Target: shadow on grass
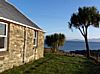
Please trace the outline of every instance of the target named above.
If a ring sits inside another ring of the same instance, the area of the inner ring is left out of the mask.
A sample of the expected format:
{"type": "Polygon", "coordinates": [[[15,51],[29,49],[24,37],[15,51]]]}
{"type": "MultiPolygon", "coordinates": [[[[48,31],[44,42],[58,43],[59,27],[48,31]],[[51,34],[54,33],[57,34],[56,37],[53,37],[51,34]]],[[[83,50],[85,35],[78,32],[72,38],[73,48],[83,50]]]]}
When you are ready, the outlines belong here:
{"type": "Polygon", "coordinates": [[[25,71],[24,70],[23,74],[31,74],[32,71],[34,70],[34,71],[38,70],[38,67],[46,63],[48,63],[48,61],[54,58],[54,55],[48,54],[47,53],[45,57],[47,58],[40,59],[38,62],[38,60],[34,62],[33,61],[33,65],[25,71]]]}
{"type": "Polygon", "coordinates": [[[36,61],[32,62],[29,63],[18,67],[13,67],[15,68],[6,71],[1,74],[100,74],[100,65],[97,64],[91,60],[89,60],[83,57],[66,56],[65,56],[50,54],[45,54],[45,58],[40,59],[36,61]]]}
{"type": "Polygon", "coordinates": [[[100,74],[100,64],[90,59],[91,60],[88,59],[86,60],[83,62],[82,62],[79,64],[80,68],[79,67],[78,71],[75,72],[75,74],[100,74]]]}

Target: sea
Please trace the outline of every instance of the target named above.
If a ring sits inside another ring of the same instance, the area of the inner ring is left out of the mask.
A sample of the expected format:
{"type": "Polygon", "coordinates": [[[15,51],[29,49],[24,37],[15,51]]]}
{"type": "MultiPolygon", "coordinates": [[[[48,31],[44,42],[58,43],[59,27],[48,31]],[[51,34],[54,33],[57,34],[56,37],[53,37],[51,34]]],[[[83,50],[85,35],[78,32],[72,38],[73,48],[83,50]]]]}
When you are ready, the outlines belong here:
{"type": "MultiPolygon", "coordinates": [[[[86,49],[85,46],[85,42],[83,41],[65,41],[64,45],[59,48],[59,49],[67,52],[71,51],[80,50],[85,50],[86,49]]],[[[91,50],[100,50],[100,42],[89,42],[90,51],[91,50]]],[[[47,47],[46,44],[45,47],[47,47]]]]}
{"type": "MultiPolygon", "coordinates": [[[[59,48],[60,50],[69,51],[81,50],[85,50],[86,49],[85,44],[85,42],[83,41],[65,41],[64,45],[59,48]]],[[[90,50],[100,50],[100,42],[89,42],[89,46],[90,50]]]]}

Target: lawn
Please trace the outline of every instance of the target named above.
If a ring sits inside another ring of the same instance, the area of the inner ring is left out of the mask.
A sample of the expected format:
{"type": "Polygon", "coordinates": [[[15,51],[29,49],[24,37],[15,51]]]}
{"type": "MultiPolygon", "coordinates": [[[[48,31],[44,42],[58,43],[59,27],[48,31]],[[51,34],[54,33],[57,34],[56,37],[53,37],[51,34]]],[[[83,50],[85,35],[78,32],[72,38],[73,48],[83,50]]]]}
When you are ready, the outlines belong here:
{"type": "Polygon", "coordinates": [[[45,54],[45,57],[36,61],[32,62],[29,63],[18,67],[13,67],[15,68],[6,71],[0,74],[100,74],[100,65],[99,65],[95,63],[91,60],[89,60],[86,58],[85,57],[71,56],[58,55],[52,54],[45,54]]]}

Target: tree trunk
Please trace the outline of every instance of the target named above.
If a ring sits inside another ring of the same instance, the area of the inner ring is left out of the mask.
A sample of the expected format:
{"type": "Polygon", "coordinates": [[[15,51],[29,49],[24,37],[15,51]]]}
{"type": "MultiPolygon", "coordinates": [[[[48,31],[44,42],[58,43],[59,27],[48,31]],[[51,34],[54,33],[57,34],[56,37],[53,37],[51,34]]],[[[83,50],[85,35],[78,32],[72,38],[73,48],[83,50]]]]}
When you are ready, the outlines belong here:
{"type": "Polygon", "coordinates": [[[83,37],[85,38],[85,42],[86,48],[86,55],[88,59],[90,57],[90,53],[88,41],[87,36],[83,37]]]}

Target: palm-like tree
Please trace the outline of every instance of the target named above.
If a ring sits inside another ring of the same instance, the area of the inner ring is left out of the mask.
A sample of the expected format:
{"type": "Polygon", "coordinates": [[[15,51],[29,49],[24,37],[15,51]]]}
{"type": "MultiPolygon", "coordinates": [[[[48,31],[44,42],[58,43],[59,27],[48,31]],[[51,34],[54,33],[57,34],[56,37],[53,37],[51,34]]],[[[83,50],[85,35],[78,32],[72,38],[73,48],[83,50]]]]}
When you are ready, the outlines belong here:
{"type": "Polygon", "coordinates": [[[93,6],[94,7],[84,7],[80,8],[79,6],[78,12],[74,13],[73,14],[70,19],[69,26],[70,30],[73,26],[74,27],[80,31],[85,40],[86,47],[87,51],[87,56],[89,59],[90,55],[90,53],[88,41],[87,35],[88,37],[88,27],[91,25],[98,28],[99,27],[100,15],[98,10],[93,6]]]}
{"type": "Polygon", "coordinates": [[[54,33],[56,34],[48,35],[46,37],[45,42],[48,46],[52,48],[52,52],[56,52],[59,48],[59,46],[63,46],[65,39],[65,35],[60,33],[61,34],[54,33]]]}

